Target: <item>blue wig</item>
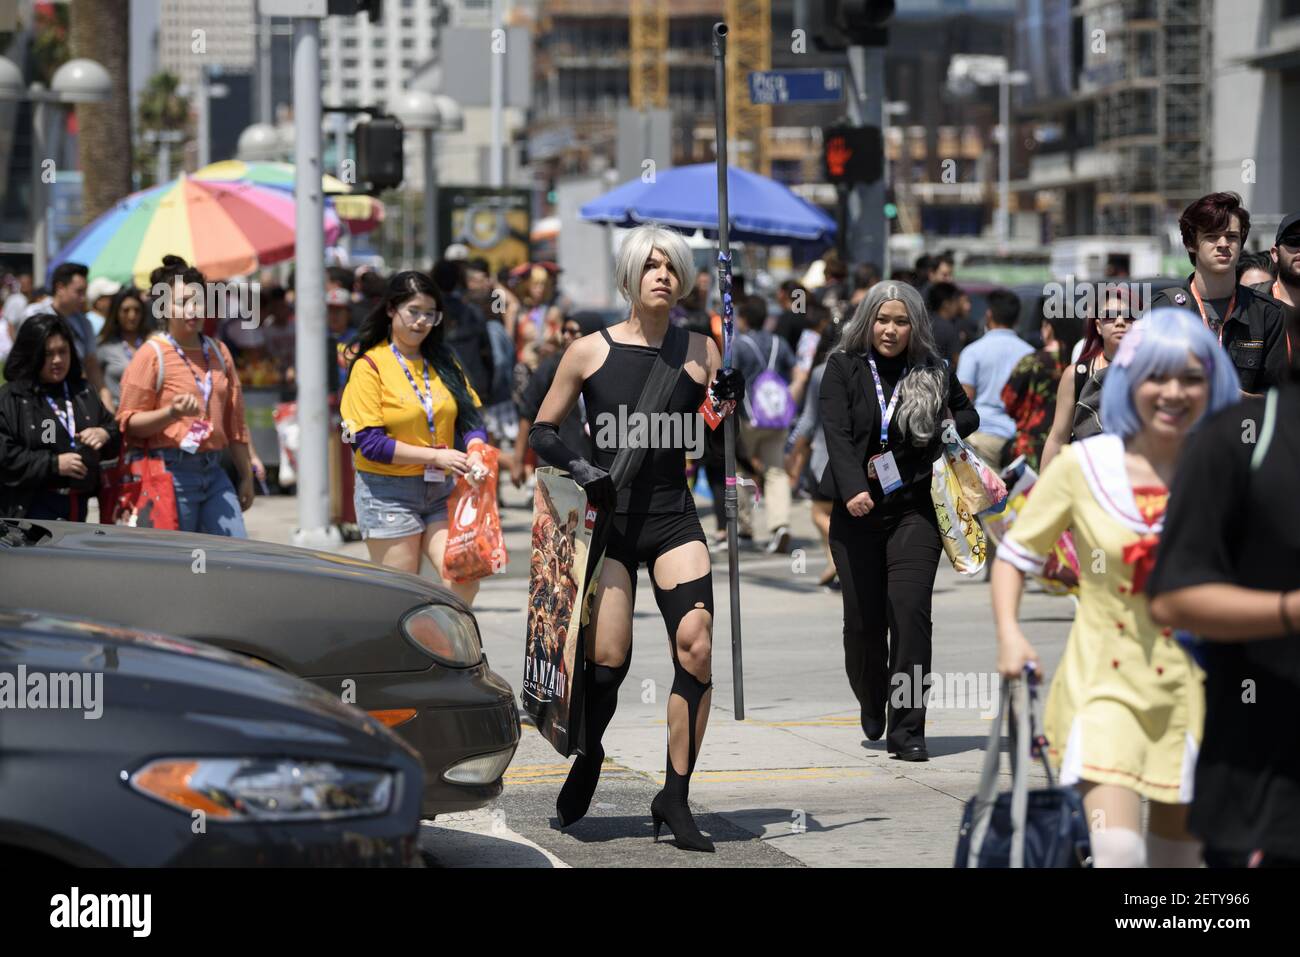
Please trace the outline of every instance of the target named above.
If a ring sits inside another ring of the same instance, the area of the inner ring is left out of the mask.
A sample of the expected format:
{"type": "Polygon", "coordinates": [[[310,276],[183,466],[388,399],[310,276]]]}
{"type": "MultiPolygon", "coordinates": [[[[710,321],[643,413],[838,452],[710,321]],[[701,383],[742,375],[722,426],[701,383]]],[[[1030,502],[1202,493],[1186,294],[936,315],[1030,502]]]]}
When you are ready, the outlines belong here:
{"type": "Polygon", "coordinates": [[[1177,375],[1187,368],[1189,354],[1194,355],[1203,366],[1209,386],[1209,397],[1205,415],[1212,414],[1240,399],[1240,382],[1228,354],[1196,314],[1182,309],[1165,307],[1152,310],[1129,331],[1122,341],[1114,359],[1105,371],[1100,412],[1104,432],[1126,439],[1140,430],[1142,424],[1133,402],[1133,394],[1138,384],[1153,377],[1177,375]]]}

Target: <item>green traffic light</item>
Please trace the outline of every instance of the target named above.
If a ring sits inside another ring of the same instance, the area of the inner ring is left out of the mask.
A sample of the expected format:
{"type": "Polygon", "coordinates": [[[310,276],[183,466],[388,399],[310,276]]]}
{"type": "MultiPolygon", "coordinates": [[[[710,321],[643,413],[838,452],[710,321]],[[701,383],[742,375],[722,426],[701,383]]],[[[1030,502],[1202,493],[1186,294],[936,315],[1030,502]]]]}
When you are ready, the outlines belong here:
{"type": "Polygon", "coordinates": [[[898,209],[895,203],[886,203],[884,207],[884,213],[886,217],[892,219],[897,217],[898,209]]]}

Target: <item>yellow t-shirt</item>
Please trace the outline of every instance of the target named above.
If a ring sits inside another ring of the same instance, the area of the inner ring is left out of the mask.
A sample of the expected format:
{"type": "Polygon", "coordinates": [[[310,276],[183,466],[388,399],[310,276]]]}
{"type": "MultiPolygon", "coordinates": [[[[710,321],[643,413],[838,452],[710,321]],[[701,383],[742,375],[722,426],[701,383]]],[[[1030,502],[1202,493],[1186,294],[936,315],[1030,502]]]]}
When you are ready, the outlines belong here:
{"type": "MultiPolygon", "coordinates": [[[[435,434],[431,436],[424,407],[416,391],[424,395],[425,360],[402,359],[416,384],[414,390],[387,340],[365,353],[374,364],[361,357],[352,367],[341,401],[341,414],[345,430],[353,436],[370,427],[382,427],[389,437],[407,444],[428,447],[453,447],[458,404],[432,366],[428,367],[429,383],[433,401],[435,434]]],[[[354,453],[354,465],[358,470],[387,475],[412,476],[424,474],[421,464],[385,464],[368,459],[357,449],[354,453]]],[[[481,401],[466,377],[465,385],[476,407],[481,407],[481,401]]]]}

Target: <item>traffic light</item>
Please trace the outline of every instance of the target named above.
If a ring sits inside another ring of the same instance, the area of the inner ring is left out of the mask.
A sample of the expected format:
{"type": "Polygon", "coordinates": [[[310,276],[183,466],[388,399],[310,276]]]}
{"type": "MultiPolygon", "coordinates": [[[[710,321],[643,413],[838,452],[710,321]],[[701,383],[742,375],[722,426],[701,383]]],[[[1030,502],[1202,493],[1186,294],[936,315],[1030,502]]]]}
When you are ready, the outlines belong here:
{"type": "Polygon", "coordinates": [[[895,0],[808,0],[806,26],[818,50],[826,51],[843,51],[852,45],[884,47],[888,45],[888,22],[895,10],[895,0]]]}
{"type": "Polygon", "coordinates": [[[881,128],[870,127],[838,127],[828,128],[823,131],[823,155],[827,179],[831,184],[871,184],[880,180],[884,172],[884,145],[881,128]]]}
{"type": "Polygon", "coordinates": [[[403,180],[403,145],[404,129],[396,117],[380,116],[365,123],[358,124],[355,133],[357,167],[356,172],[358,181],[375,191],[400,186],[403,180]]]}

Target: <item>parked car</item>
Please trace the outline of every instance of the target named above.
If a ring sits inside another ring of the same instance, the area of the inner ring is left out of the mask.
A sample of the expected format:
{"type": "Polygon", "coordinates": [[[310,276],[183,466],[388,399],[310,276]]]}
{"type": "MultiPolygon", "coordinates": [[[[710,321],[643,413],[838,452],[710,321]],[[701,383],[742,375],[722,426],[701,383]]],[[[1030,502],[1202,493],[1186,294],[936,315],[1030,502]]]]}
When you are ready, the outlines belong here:
{"type": "Polygon", "coordinates": [[[308,680],[349,704],[362,708],[403,736],[419,753],[426,769],[423,808],[429,816],[484,806],[502,792],[501,778],[519,742],[519,716],[511,686],[488,667],[473,614],[448,590],[425,579],[345,556],[242,539],[104,525],[0,519],[0,577],[7,595],[20,596],[24,605],[178,635],[250,656],[308,680]]]}
{"type": "Polygon", "coordinates": [[[416,751],[373,719],[302,680],[234,654],[180,638],[0,606],[0,858],[10,865],[55,863],[76,866],[245,866],[412,865],[417,859],[423,771],[416,751]]]}

